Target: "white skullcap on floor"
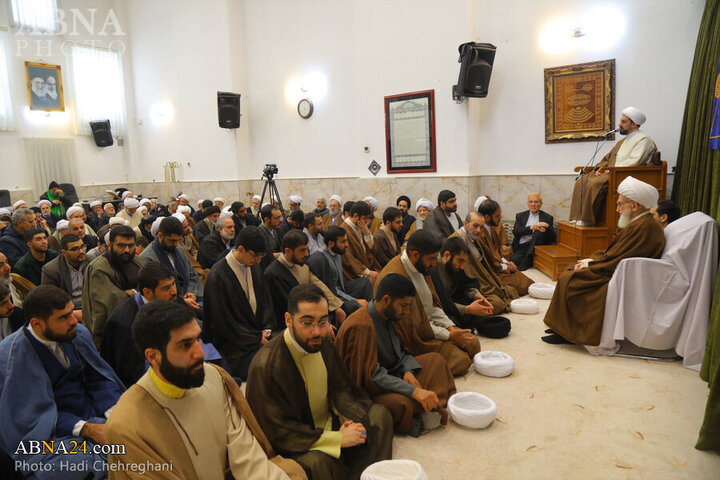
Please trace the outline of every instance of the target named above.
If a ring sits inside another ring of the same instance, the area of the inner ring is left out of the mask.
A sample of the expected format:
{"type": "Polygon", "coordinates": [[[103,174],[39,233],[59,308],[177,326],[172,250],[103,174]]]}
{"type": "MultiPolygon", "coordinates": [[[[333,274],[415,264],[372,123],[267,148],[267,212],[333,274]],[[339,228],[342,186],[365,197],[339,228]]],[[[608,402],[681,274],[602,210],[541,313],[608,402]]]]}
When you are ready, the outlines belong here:
{"type": "Polygon", "coordinates": [[[629,118],[630,120],[639,125],[642,125],[646,120],[645,114],[635,107],[630,106],[623,109],[621,113],[629,118]]]}
{"type": "Polygon", "coordinates": [[[192,213],[192,211],[190,207],[186,205],[179,205],[177,209],[177,213],[192,213]]]}
{"type": "Polygon", "coordinates": [[[255,195],[252,198],[253,200],[258,199],[256,200],[261,200],[261,196],[259,195],[255,195]]]}
{"type": "Polygon", "coordinates": [[[488,199],[488,197],[484,196],[479,196],[474,203],[474,211],[477,212],[480,206],[484,201],[488,199]]]}
{"type": "Polygon", "coordinates": [[[426,207],[427,209],[432,210],[433,206],[432,202],[428,199],[424,198],[421,198],[416,201],[415,207],[416,211],[422,206],[426,207]]]}
{"type": "Polygon", "coordinates": [[[74,206],[72,207],[70,207],[66,212],[66,218],[70,219],[72,215],[78,212],[83,212],[84,214],[84,210],[82,207],[74,206]]]}
{"type": "Polygon", "coordinates": [[[649,184],[636,179],[631,176],[627,176],[618,186],[618,193],[638,203],[646,208],[651,208],[657,205],[659,194],[656,188],[649,184]]]}
{"type": "Polygon", "coordinates": [[[180,212],[177,212],[171,216],[179,220],[181,223],[187,220],[187,219],[184,214],[180,212]]]}
{"type": "Polygon", "coordinates": [[[330,197],[329,201],[333,201],[333,200],[337,201],[342,207],[342,198],[338,195],[334,194],[330,197]]]}
{"type": "Polygon", "coordinates": [[[220,197],[217,197],[213,199],[214,204],[216,202],[226,203],[225,202],[224,198],[220,197]]]}
{"type": "Polygon", "coordinates": [[[95,208],[93,207],[98,206],[102,204],[102,202],[98,200],[94,200],[96,201],[93,201],[89,204],[90,208],[95,208]]]}
{"type": "Polygon", "coordinates": [[[157,236],[160,224],[165,217],[158,217],[153,223],[151,226],[151,231],[150,229],[151,234],[153,237],[157,236]]]}
{"type": "Polygon", "coordinates": [[[37,205],[39,208],[42,205],[46,204],[52,206],[52,203],[48,200],[42,199],[44,200],[40,200],[37,205]]]}
{"type": "Polygon", "coordinates": [[[63,219],[64,220],[59,220],[56,225],[56,229],[57,231],[61,231],[69,228],[69,223],[68,221],[63,219]]]}
{"type": "Polygon", "coordinates": [[[303,203],[302,202],[302,197],[297,195],[291,195],[289,198],[291,202],[299,204],[303,203]]]}
{"type": "Polygon", "coordinates": [[[123,201],[125,208],[135,209],[139,207],[140,203],[136,198],[127,198],[123,201]]]}
{"type": "Polygon", "coordinates": [[[120,217],[115,217],[109,218],[109,223],[107,223],[111,226],[120,225],[129,225],[128,221],[120,217]]]}
{"type": "Polygon", "coordinates": [[[127,190],[123,192],[121,196],[121,199],[125,200],[128,196],[129,195],[134,195],[132,191],[127,190]]]}
{"type": "Polygon", "coordinates": [[[369,204],[373,210],[377,210],[378,208],[378,203],[377,199],[371,196],[368,196],[363,199],[363,201],[369,204]]]}

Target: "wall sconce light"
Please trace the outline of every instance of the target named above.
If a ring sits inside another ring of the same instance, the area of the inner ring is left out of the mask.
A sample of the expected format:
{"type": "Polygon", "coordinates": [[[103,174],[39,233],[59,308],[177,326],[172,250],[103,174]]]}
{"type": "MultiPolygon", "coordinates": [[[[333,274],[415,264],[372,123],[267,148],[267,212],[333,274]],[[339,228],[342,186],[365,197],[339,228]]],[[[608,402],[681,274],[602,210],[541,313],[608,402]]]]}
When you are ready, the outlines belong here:
{"type": "Polygon", "coordinates": [[[165,101],[154,104],[151,108],[150,115],[154,125],[165,125],[169,124],[172,120],[174,116],[174,109],[172,105],[169,101],[165,101]]]}
{"type": "Polygon", "coordinates": [[[301,99],[306,98],[317,104],[327,95],[328,89],[327,77],[322,73],[316,71],[303,75],[297,75],[293,77],[286,83],[285,90],[285,97],[287,102],[295,107],[301,99]]]}

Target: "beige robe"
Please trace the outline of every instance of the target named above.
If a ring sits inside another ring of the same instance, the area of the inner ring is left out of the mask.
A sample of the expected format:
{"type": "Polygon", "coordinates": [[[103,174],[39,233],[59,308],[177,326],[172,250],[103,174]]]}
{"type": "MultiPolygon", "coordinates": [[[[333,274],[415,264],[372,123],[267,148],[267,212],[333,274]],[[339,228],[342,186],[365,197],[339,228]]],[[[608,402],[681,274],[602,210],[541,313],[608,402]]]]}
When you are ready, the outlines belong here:
{"type": "Polygon", "coordinates": [[[510,286],[516,289],[519,295],[527,295],[529,286],[535,282],[518,270],[511,272],[507,268],[503,270],[502,254],[501,249],[502,245],[495,229],[491,227],[489,233],[486,227],[482,229],[479,243],[483,250],[483,253],[489,264],[498,276],[503,284],[510,286]]]}
{"type": "Polygon", "coordinates": [[[382,270],[375,257],[375,244],[369,247],[364,238],[350,225],[345,222],[341,225],[347,231],[348,245],[346,252],[342,257],[342,261],[344,281],[348,282],[361,277],[366,277],[368,271],[378,271],[382,270]]]}

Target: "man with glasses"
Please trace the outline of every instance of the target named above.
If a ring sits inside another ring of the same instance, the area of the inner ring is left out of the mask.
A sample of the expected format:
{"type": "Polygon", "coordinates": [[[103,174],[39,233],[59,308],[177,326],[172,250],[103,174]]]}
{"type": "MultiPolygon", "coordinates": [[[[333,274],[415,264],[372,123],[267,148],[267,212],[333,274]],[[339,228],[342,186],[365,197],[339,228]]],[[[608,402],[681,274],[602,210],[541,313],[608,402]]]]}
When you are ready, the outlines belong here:
{"type": "Polygon", "coordinates": [[[263,275],[263,270],[260,264],[265,252],[265,239],[258,227],[249,226],[242,229],[236,239],[235,247],[222,259],[217,261],[210,270],[204,287],[204,313],[203,336],[205,341],[213,344],[227,362],[232,376],[246,380],[249,366],[256,352],[274,336],[285,327],[273,314],[272,300],[263,275]]]}
{"type": "Polygon", "coordinates": [[[52,260],[42,267],[42,271],[41,284],[51,284],[65,291],[71,298],[75,308],[75,315],[81,314],[82,302],[83,276],[86,268],[89,263],[86,254],[86,246],[80,237],[74,234],[70,233],[61,238],[60,244],[61,248],[61,255],[52,260]]]}
{"type": "Polygon", "coordinates": [[[112,229],[109,234],[109,250],[96,259],[87,266],[84,275],[82,298],[83,322],[93,334],[93,340],[99,348],[105,323],[114,310],[127,300],[127,298],[135,294],[138,283],[138,273],[145,260],[135,255],[135,233],[133,229],[125,224],[112,229]]]}
{"type": "Polygon", "coordinates": [[[363,469],[372,463],[392,458],[392,418],[385,407],[373,403],[352,381],[329,336],[330,332],[328,303],[321,289],[314,285],[304,284],[294,287],[290,292],[287,311],[284,316],[287,328],[283,334],[273,339],[258,352],[250,367],[246,395],[261,427],[275,451],[298,462],[312,479],[359,479],[363,469]]]}

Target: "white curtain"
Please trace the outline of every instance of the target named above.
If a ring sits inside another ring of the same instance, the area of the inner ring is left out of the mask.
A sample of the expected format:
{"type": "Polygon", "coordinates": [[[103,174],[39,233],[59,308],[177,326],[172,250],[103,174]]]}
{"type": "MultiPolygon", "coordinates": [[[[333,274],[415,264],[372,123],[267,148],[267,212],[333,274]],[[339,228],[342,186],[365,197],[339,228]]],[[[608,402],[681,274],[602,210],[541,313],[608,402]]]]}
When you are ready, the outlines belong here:
{"type": "Polygon", "coordinates": [[[9,72],[7,58],[5,51],[6,32],[0,32],[0,130],[11,130],[15,129],[15,125],[10,94],[9,81],[9,72]]]}
{"type": "Polygon", "coordinates": [[[91,135],[90,121],[110,119],[112,134],[122,137],[125,133],[124,87],[121,58],[119,54],[110,50],[80,45],[74,45],[71,50],[71,72],[76,103],[76,134],[83,135],[91,135]]]}
{"type": "Polygon", "coordinates": [[[60,183],[71,183],[77,187],[76,158],[74,139],[50,138],[24,138],[27,166],[33,178],[32,182],[34,198],[37,198],[45,192],[50,182],[54,180],[60,183]]]}
{"type": "Polygon", "coordinates": [[[56,12],[57,8],[57,4],[56,0],[11,0],[11,4],[13,21],[13,25],[22,29],[26,29],[35,31],[52,33],[58,31],[58,25],[56,12]]]}

